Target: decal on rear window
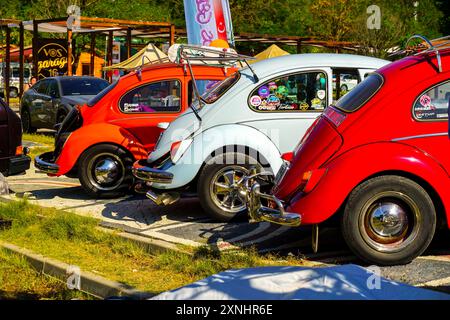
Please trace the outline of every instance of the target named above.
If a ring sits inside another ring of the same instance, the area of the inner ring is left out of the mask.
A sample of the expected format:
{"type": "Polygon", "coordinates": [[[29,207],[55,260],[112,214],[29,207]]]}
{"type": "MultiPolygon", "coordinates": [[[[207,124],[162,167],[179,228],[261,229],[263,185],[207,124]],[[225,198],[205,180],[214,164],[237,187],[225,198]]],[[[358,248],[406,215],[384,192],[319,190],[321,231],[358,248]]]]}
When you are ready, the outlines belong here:
{"type": "Polygon", "coordinates": [[[260,112],[305,111],[322,111],[325,107],[327,103],[327,78],[325,72],[314,71],[288,75],[269,81],[254,90],[249,97],[249,105],[252,110],[260,112]]]}
{"type": "Polygon", "coordinates": [[[436,85],[429,89],[425,92],[420,95],[416,100],[413,107],[413,115],[416,120],[421,121],[435,121],[444,120],[448,119],[448,112],[450,101],[450,81],[447,80],[446,82],[436,85]]]}

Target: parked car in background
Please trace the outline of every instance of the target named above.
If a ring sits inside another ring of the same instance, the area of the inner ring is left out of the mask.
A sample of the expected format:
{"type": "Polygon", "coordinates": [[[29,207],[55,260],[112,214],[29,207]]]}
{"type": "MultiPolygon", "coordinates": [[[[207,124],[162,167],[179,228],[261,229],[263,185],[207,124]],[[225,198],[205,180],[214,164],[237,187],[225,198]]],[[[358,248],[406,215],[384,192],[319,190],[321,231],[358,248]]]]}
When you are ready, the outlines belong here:
{"type": "MultiPolygon", "coordinates": [[[[122,195],[133,187],[133,177],[131,173],[131,166],[135,160],[144,159],[154,147],[162,130],[191,104],[194,95],[190,72],[181,65],[170,63],[148,66],[122,77],[81,107],[73,108],[60,126],[55,139],[55,151],[35,157],[35,166],[50,175],[78,177],[85,191],[93,197],[112,197],[122,195]]],[[[205,66],[193,66],[198,90],[205,90],[224,79],[234,69],[205,66]]]]}
{"type": "Polygon", "coordinates": [[[0,136],[2,137],[0,140],[0,172],[5,176],[16,175],[25,172],[30,166],[31,159],[26,155],[28,151],[27,148],[22,148],[22,133],[21,122],[19,117],[0,97],[0,136]]]}
{"type": "MultiPolygon", "coordinates": [[[[19,96],[20,88],[19,67],[19,63],[14,63],[14,62],[10,64],[10,76],[9,83],[10,97],[15,98],[19,96]]],[[[5,87],[5,63],[0,63],[0,91],[3,98],[5,87]]],[[[24,81],[24,85],[29,83],[31,75],[31,64],[24,64],[24,69],[23,73],[24,81]]]]}
{"type": "Polygon", "coordinates": [[[24,132],[31,133],[36,132],[38,128],[54,129],[55,125],[62,122],[65,117],[75,105],[82,105],[95,96],[109,85],[107,81],[101,78],[82,76],[59,76],[57,77],[51,77],[40,80],[25,92],[21,100],[20,113],[24,132]]]}
{"type": "Polygon", "coordinates": [[[325,54],[300,54],[269,59],[252,64],[253,69],[245,68],[234,74],[203,96],[201,103],[197,101],[193,106],[197,111],[188,110],[175,120],[162,135],[158,144],[147,160],[136,162],[132,171],[136,177],[151,183],[151,187],[146,196],[159,205],[164,205],[176,201],[182,193],[197,192],[203,208],[217,220],[227,221],[246,211],[245,197],[242,193],[242,177],[248,173],[249,163],[257,164],[276,174],[283,163],[279,154],[293,150],[297,142],[303,135],[307,129],[333,100],[332,75],[351,74],[362,80],[366,75],[389,63],[389,61],[355,55],[325,54]]]}
{"type": "Polygon", "coordinates": [[[355,254],[370,263],[389,265],[407,263],[424,252],[432,240],[437,227],[450,226],[450,146],[448,116],[450,100],[450,49],[443,48],[440,52],[441,64],[433,49],[395,62],[378,70],[335,104],[326,109],[324,113],[314,124],[292,153],[284,156],[285,160],[275,180],[275,185],[270,194],[262,192],[261,187],[257,181],[252,181],[249,195],[250,216],[256,221],[264,220],[292,226],[320,224],[339,212],[343,235],[348,245],[355,254]]]}

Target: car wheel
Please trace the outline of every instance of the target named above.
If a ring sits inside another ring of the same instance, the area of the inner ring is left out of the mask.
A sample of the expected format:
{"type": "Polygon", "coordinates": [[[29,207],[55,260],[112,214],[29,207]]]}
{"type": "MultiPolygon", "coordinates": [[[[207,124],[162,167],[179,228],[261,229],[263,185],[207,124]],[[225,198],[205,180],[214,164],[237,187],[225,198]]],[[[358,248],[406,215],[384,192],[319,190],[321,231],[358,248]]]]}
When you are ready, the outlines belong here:
{"type": "Polygon", "coordinates": [[[255,159],[247,155],[240,153],[225,153],[210,159],[204,166],[200,174],[198,182],[198,193],[201,204],[204,210],[217,220],[225,222],[235,219],[241,219],[246,217],[247,205],[246,207],[245,193],[242,192],[244,187],[241,182],[243,177],[249,173],[249,168],[256,165],[258,169],[260,166],[255,159]]]}
{"type": "Polygon", "coordinates": [[[133,178],[131,172],[131,167],[134,161],[132,157],[128,152],[117,146],[108,144],[101,144],[90,148],[80,156],[78,168],[78,173],[80,182],[85,191],[91,196],[97,198],[110,198],[124,195],[130,188],[133,184],[133,178]]]}
{"type": "Polygon", "coordinates": [[[16,88],[10,88],[10,94],[9,94],[11,98],[17,98],[19,94],[18,89],[16,88]]]}
{"type": "Polygon", "coordinates": [[[21,113],[21,119],[23,132],[28,133],[35,133],[37,130],[37,128],[33,127],[31,123],[31,118],[30,114],[28,110],[23,110],[21,113]]]}
{"type": "Polygon", "coordinates": [[[398,176],[380,176],[369,180],[361,184],[352,191],[347,202],[342,219],[342,232],[348,246],[357,256],[370,263],[381,265],[407,264],[424,252],[432,240],[436,226],[436,216],[434,204],[426,191],[417,183],[409,179],[398,176]]]}

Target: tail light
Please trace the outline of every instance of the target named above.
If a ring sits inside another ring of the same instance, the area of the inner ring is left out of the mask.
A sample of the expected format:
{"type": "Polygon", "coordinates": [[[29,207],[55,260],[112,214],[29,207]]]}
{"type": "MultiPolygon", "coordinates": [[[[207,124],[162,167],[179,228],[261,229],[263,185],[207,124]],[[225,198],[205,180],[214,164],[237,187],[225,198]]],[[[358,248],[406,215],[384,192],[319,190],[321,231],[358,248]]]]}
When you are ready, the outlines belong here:
{"type": "Polygon", "coordinates": [[[20,146],[16,147],[15,155],[18,156],[22,155],[23,153],[23,148],[21,144],[20,146]]]}
{"type": "Polygon", "coordinates": [[[317,169],[315,170],[311,170],[304,173],[303,172],[300,188],[301,192],[302,190],[305,194],[311,192],[324,175],[326,171],[325,169],[317,169]]]}
{"type": "Polygon", "coordinates": [[[285,153],[280,157],[284,160],[288,162],[291,162],[293,160],[294,154],[293,152],[287,152],[289,153],[285,153]]]}
{"type": "Polygon", "coordinates": [[[339,111],[331,106],[325,110],[324,115],[327,119],[331,121],[336,127],[339,127],[345,119],[347,116],[343,113],[339,111]]]}
{"type": "Polygon", "coordinates": [[[173,163],[176,163],[184,154],[191,144],[192,143],[192,139],[188,139],[184,140],[175,142],[171,145],[170,156],[173,163]]]}

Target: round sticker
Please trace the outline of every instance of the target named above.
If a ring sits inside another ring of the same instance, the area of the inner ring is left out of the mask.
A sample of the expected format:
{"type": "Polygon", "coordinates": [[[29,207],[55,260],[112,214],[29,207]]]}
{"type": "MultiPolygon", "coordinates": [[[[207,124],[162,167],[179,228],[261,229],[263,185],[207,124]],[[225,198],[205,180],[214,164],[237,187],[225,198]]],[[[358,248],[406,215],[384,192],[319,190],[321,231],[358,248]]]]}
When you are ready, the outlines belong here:
{"type": "Polygon", "coordinates": [[[326,94],[325,90],[318,90],[317,93],[317,97],[321,100],[323,100],[325,98],[326,94]]]}
{"type": "Polygon", "coordinates": [[[276,83],[274,82],[270,82],[269,84],[269,88],[270,92],[274,92],[276,91],[278,87],[276,83]]]}
{"type": "Polygon", "coordinates": [[[428,107],[431,103],[431,99],[428,95],[424,95],[422,96],[421,96],[420,100],[420,104],[425,107],[428,107]]]}
{"type": "Polygon", "coordinates": [[[267,98],[270,94],[270,91],[268,87],[267,86],[263,86],[259,88],[258,92],[259,96],[263,99],[267,98]]]}
{"type": "Polygon", "coordinates": [[[309,107],[310,106],[306,103],[304,102],[300,104],[299,109],[302,110],[307,110],[309,107]]]}
{"type": "Polygon", "coordinates": [[[256,107],[260,106],[262,102],[262,100],[260,96],[255,95],[250,98],[250,102],[251,106],[256,107]]]}
{"type": "Polygon", "coordinates": [[[278,107],[280,104],[280,100],[277,96],[272,94],[273,95],[270,95],[267,99],[267,105],[269,106],[278,107]]]}

